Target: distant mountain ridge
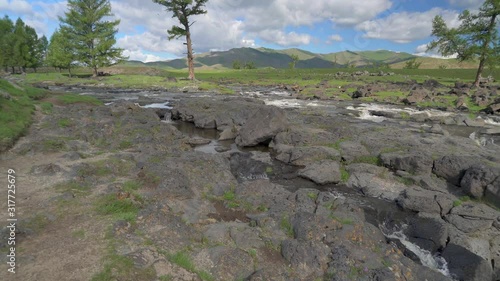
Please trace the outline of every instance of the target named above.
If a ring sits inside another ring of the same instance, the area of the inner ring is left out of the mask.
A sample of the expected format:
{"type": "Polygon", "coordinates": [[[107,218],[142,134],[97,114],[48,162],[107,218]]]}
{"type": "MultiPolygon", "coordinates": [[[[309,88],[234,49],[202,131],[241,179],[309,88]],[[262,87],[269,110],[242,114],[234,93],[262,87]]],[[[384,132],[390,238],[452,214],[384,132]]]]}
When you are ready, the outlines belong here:
{"type": "MultiPolygon", "coordinates": [[[[242,65],[250,63],[259,68],[269,67],[276,68],[288,68],[293,61],[292,56],[298,56],[298,60],[295,66],[297,68],[331,68],[354,67],[365,67],[396,66],[400,68],[406,61],[422,57],[403,52],[396,52],[385,50],[353,52],[348,50],[341,52],[326,54],[317,54],[307,51],[295,48],[281,50],[277,50],[266,48],[236,48],[225,51],[211,52],[195,55],[195,67],[218,69],[233,68],[233,63],[238,62],[242,65]]],[[[162,68],[182,69],[186,68],[186,59],[174,59],[174,60],[143,63],[139,61],[129,61],[125,62],[126,65],[135,66],[146,66],[162,68]]],[[[434,64],[438,65],[439,61],[434,64]]]]}

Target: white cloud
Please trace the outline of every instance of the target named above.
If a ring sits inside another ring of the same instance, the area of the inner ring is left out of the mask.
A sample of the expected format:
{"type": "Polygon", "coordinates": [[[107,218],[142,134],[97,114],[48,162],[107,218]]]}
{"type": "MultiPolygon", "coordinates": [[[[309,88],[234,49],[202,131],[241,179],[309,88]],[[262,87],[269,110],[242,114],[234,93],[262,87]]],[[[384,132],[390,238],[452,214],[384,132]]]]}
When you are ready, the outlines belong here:
{"type": "Polygon", "coordinates": [[[340,35],[336,34],[329,36],[326,42],[328,44],[332,44],[334,42],[342,42],[343,40],[343,39],[340,35]]]}
{"type": "Polygon", "coordinates": [[[267,30],[260,32],[260,37],[267,42],[274,43],[281,46],[291,46],[306,45],[310,43],[312,38],[309,34],[300,34],[293,32],[286,33],[282,31],[278,30],[267,30]]]}
{"type": "Polygon", "coordinates": [[[385,39],[399,43],[408,43],[417,40],[423,39],[431,35],[432,31],[432,20],[437,15],[441,15],[445,21],[450,26],[456,26],[459,24],[458,13],[453,11],[443,10],[439,8],[434,8],[428,11],[424,12],[407,13],[409,12],[394,13],[385,18],[378,19],[364,22],[358,25],[356,28],[364,32],[364,37],[371,39],[385,39]]]}
{"type": "Polygon", "coordinates": [[[181,41],[177,40],[169,41],[167,37],[163,36],[156,35],[150,32],[144,32],[144,33],[137,35],[126,36],[117,40],[117,46],[125,49],[131,51],[138,51],[143,50],[155,52],[165,52],[175,54],[181,54],[186,51],[181,41]]]}
{"type": "Polygon", "coordinates": [[[12,12],[18,14],[32,14],[32,5],[27,2],[28,1],[22,0],[0,0],[0,10],[12,12]]]}
{"type": "Polygon", "coordinates": [[[440,54],[439,54],[437,50],[428,50],[427,47],[428,44],[423,44],[418,46],[417,47],[414,54],[414,55],[418,56],[427,57],[439,58],[444,59],[448,59],[457,58],[457,54],[449,56],[443,56],[440,54]]]}
{"type": "Polygon", "coordinates": [[[145,62],[150,62],[159,61],[163,60],[163,58],[155,55],[147,54],[144,53],[140,50],[133,51],[127,50],[125,50],[124,53],[125,56],[129,57],[129,60],[133,60],[145,62]]]}
{"type": "Polygon", "coordinates": [[[64,16],[64,14],[67,9],[67,1],[54,2],[50,2],[36,1],[38,2],[34,2],[34,5],[39,7],[41,10],[41,12],[37,12],[37,17],[42,17],[46,20],[53,20],[58,21],[58,17],[60,16],[64,16]]]}

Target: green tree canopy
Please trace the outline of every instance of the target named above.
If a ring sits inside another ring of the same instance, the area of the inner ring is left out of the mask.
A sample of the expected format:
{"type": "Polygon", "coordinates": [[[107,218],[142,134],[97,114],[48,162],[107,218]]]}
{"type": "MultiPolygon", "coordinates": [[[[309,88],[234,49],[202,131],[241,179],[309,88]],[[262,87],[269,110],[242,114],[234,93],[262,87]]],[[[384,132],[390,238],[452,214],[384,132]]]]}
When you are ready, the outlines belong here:
{"type": "Polygon", "coordinates": [[[115,36],[118,31],[117,27],[121,20],[116,20],[110,21],[105,19],[114,16],[111,12],[111,5],[109,0],[68,0],[68,6],[69,10],[65,13],[65,17],[60,17],[61,25],[61,31],[69,36],[68,40],[70,41],[79,62],[93,69],[94,76],[97,76],[99,68],[109,66],[118,63],[126,58],[123,55],[123,50],[114,46],[116,42],[115,36]]]}
{"type": "Polygon", "coordinates": [[[15,66],[13,62],[14,51],[13,45],[14,43],[14,24],[11,19],[7,15],[2,19],[0,19],[0,65],[1,66],[6,68],[15,66]]]}
{"type": "Polygon", "coordinates": [[[175,25],[168,30],[169,40],[182,37],[186,37],[187,55],[187,60],[189,72],[189,80],[195,80],[194,67],[194,60],[190,27],[195,22],[190,22],[190,17],[196,15],[204,14],[208,12],[203,9],[208,0],[153,0],[153,2],[165,6],[167,11],[173,13],[172,17],[178,19],[180,24],[179,26],[175,25]]]}
{"type": "Polygon", "coordinates": [[[64,30],[56,30],[51,37],[47,52],[47,64],[53,67],[63,69],[68,69],[71,78],[71,66],[75,63],[76,59],[75,48],[69,39],[68,33],[67,35],[64,30]]]}
{"type": "Polygon", "coordinates": [[[39,38],[34,28],[25,24],[21,18],[17,19],[15,24],[6,16],[2,19],[0,19],[0,66],[6,67],[6,71],[10,67],[14,73],[15,67],[20,67],[24,73],[28,67],[35,69],[43,64],[47,44],[47,40],[45,36],[39,38]]]}
{"type": "Polygon", "coordinates": [[[21,67],[24,73],[26,67],[29,63],[30,48],[28,44],[29,41],[28,36],[27,29],[24,22],[19,18],[16,21],[14,28],[14,47],[13,58],[15,66],[21,67]]]}
{"type": "Polygon", "coordinates": [[[433,21],[433,28],[432,35],[437,38],[428,45],[428,49],[437,49],[442,55],[446,56],[457,55],[459,60],[463,61],[473,59],[479,59],[479,65],[474,84],[478,86],[480,81],[481,75],[486,65],[494,66],[498,65],[500,58],[500,43],[498,33],[498,17],[500,14],[500,0],[486,0],[476,14],[466,10],[462,13],[459,18],[461,22],[460,26],[456,28],[449,28],[446,24],[441,16],[436,16],[433,21]]]}

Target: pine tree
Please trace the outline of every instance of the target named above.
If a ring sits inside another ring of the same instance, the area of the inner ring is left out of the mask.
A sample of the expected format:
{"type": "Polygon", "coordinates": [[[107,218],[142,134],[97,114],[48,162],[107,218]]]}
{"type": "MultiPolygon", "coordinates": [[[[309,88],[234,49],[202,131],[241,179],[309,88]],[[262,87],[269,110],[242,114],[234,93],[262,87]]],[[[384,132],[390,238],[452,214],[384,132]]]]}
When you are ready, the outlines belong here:
{"type": "Polygon", "coordinates": [[[19,17],[15,23],[14,30],[14,42],[13,62],[12,67],[20,67],[22,72],[24,73],[26,69],[26,65],[28,64],[29,49],[25,23],[19,17]]]}
{"type": "Polygon", "coordinates": [[[38,43],[39,41],[38,36],[34,28],[31,27],[26,25],[25,28],[27,52],[24,59],[25,64],[21,66],[24,68],[24,72],[26,68],[31,68],[35,69],[38,67],[38,63],[37,59],[38,55],[38,43]]]}
{"type": "Polygon", "coordinates": [[[153,2],[165,6],[167,11],[173,14],[172,18],[176,18],[179,20],[180,26],[174,25],[168,32],[170,40],[182,37],[186,37],[187,55],[187,60],[189,72],[189,80],[195,80],[194,67],[194,60],[190,28],[194,22],[190,22],[190,17],[196,15],[205,14],[208,12],[202,9],[209,0],[153,0],[153,2]]]}
{"type": "Polygon", "coordinates": [[[114,16],[111,12],[111,5],[109,0],[68,0],[68,5],[69,11],[65,13],[65,18],[60,17],[61,25],[61,30],[68,35],[72,45],[74,45],[78,61],[88,67],[92,68],[94,76],[98,76],[98,69],[118,63],[124,59],[122,49],[114,47],[116,41],[115,36],[118,31],[117,27],[121,20],[108,21],[104,19],[114,16]]]}
{"type": "Polygon", "coordinates": [[[473,59],[479,59],[479,64],[475,80],[474,85],[479,86],[481,75],[486,65],[497,66],[500,59],[500,43],[498,33],[498,17],[500,14],[500,0],[486,0],[477,13],[472,13],[466,9],[460,16],[461,24],[458,28],[448,28],[446,24],[441,16],[436,16],[433,21],[433,29],[432,34],[438,39],[433,41],[428,45],[428,49],[437,49],[442,55],[447,56],[458,54],[458,59],[461,61],[473,59]]]}
{"type": "Polygon", "coordinates": [[[47,39],[45,35],[42,36],[42,37],[38,39],[36,46],[35,65],[34,67],[35,73],[37,68],[45,65],[46,61],[48,45],[49,44],[47,39]]]}
{"type": "Polygon", "coordinates": [[[69,35],[63,30],[56,30],[53,34],[50,39],[50,43],[47,50],[47,64],[50,66],[61,69],[68,69],[70,78],[72,76],[71,72],[71,68],[74,63],[76,59],[75,48],[71,43],[69,39],[69,35]]]}
{"type": "Polygon", "coordinates": [[[11,67],[13,64],[13,54],[14,50],[13,46],[14,36],[14,24],[11,19],[7,15],[2,19],[0,19],[0,65],[2,67],[4,67],[6,72],[8,71],[8,67],[11,67]]]}

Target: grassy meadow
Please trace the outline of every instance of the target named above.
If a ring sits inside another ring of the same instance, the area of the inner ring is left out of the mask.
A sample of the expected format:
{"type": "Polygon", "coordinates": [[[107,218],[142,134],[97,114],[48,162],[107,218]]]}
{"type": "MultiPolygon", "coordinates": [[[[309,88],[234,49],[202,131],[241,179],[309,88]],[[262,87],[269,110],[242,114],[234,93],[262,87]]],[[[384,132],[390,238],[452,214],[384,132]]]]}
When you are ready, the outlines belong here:
{"type": "MultiPolygon", "coordinates": [[[[218,70],[197,69],[196,73],[197,81],[192,82],[186,79],[188,71],[161,68],[137,66],[114,66],[103,70],[112,75],[102,77],[92,78],[90,70],[82,68],[73,70],[74,75],[70,78],[68,73],[50,71],[46,69],[35,73],[30,73],[18,80],[22,81],[20,85],[15,85],[0,78],[0,150],[6,149],[25,133],[32,121],[32,115],[37,107],[45,114],[49,114],[54,103],[62,105],[81,102],[97,105],[102,104],[97,100],[87,96],[77,96],[70,94],[49,93],[49,91],[31,86],[41,83],[51,85],[75,85],[93,87],[100,87],[132,89],[162,89],[176,91],[209,91],[222,94],[236,94],[234,89],[240,86],[267,86],[274,87],[279,86],[296,87],[300,89],[299,97],[308,98],[319,96],[341,100],[350,100],[353,92],[360,86],[370,83],[385,83],[415,81],[420,83],[430,79],[435,79],[445,86],[452,86],[456,81],[467,82],[472,82],[476,73],[476,69],[365,69],[376,74],[380,71],[396,73],[391,76],[367,76],[338,78],[334,75],[338,72],[353,72],[366,70],[357,68],[327,69],[274,69],[270,68],[234,70],[230,69],[218,70]]],[[[373,96],[360,99],[364,101],[393,102],[408,95],[407,92],[388,90],[376,92],[373,96]]],[[[437,107],[444,108],[455,105],[457,96],[442,95],[438,100],[431,102],[424,102],[418,105],[424,107],[437,107]]],[[[500,70],[485,70],[484,76],[491,75],[498,81],[500,80],[500,70]]],[[[470,111],[475,112],[484,109],[470,102],[470,111]]]]}

